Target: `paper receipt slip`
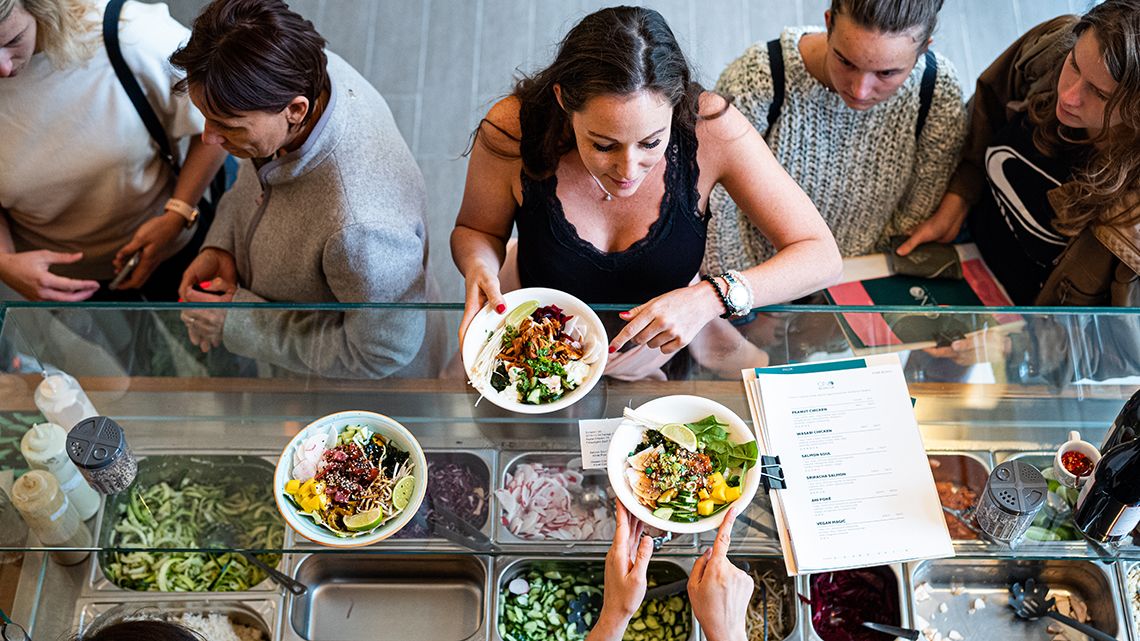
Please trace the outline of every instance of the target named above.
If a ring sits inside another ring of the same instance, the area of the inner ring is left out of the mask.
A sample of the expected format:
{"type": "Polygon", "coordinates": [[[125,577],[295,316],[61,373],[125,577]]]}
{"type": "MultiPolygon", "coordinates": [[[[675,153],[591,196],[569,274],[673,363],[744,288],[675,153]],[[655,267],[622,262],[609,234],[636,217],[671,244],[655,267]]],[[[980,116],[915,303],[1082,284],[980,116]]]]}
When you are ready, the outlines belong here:
{"type": "Polygon", "coordinates": [[[773,507],[789,575],[802,574],[950,556],[954,553],[900,363],[896,354],[884,354],[863,358],[743,370],[750,408],[759,431],[762,454],[779,457],[787,488],[771,491],[773,507]]]}

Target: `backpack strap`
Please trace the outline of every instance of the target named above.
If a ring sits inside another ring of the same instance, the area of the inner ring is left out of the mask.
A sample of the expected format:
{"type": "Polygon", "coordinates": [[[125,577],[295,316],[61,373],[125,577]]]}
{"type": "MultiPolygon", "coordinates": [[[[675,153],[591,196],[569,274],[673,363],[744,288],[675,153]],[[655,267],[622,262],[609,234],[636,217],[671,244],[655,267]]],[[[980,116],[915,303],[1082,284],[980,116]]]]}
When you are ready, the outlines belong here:
{"type": "Polygon", "coordinates": [[[773,98],[768,111],[767,120],[768,126],[763,135],[766,139],[780,115],[785,93],[785,74],[783,54],[780,39],[776,38],[767,42],[770,70],[773,86],[773,98]]]}
{"type": "Polygon", "coordinates": [[[931,106],[936,83],[938,69],[936,55],[929,49],[925,54],[925,68],[922,76],[920,88],[920,105],[916,127],[916,139],[920,137],[924,128],[931,106]]]}
{"type": "Polygon", "coordinates": [[[121,52],[118,28],[119,18],[125,0],[110,0],[106,6],[103,21],[103,37],[110,61],[117,77],[143,122],[151,137],[157,146],[163,160],[171,166],[176,175],[180,169],[179,163],[172,152],[172,147],[162,124],[134,75],[125,61],[121,52]]]}

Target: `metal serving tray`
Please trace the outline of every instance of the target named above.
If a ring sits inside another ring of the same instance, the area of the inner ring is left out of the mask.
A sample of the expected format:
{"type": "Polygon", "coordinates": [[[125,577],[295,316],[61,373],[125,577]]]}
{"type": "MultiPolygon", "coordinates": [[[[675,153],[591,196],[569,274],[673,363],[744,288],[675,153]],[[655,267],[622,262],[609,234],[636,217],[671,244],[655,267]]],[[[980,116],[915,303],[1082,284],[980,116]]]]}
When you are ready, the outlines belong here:
{"type": "Polygon", "coordinates": [[[1045,632],[1047,627],[1064,628],[1067,640],[1084,641],[1088,637],[1049,619],[1027,621],[1017,618],[1007,606],[1010,583],[1031,578],[1042,580],[1051,587],[1050,595],[1059,597],[1078,596],[1088,605],[1092,625],[1123,641],[1128,639],[1120,592],[1113,569],[1098,562],[1079,560],[1022,561],[946,559],[920,562],[910,565],[911,600],[916,622],[920,616],[945,636],[953,629],[963,636],[965,641],[988,641],[993,639],[1037,641],[1056,637],[1045,632]],[[931,598],[920,601],[913,600],[914,589],[923,583],[927,584],[931,598]],[[985,607],[970,614],[969,605],[977,598],[983,599],[985,607]],[[947,603],[947,612],[940,612],[940,603],[947,603]]]}
{"type": "Polygon", "coordinates": [[[277,637],[279,606],[276,598],[231,598],[227,596],[177,595],[172,594],[159,597],[121,599],[117,601],[90,599],[81,600],[77,605],[73,629],[76,634],[88,634],[108,625],[130,618],[175,618],[185,613],[217,613],[227,615],[235,622],[255,627],[263,633],[266,640],[271,641],[277,637]]]}
{"type": "MultiPolygon", "coordinates": [[[[768,571],[783,580],[787,581],[792,589],[787,596],[784,608],[795,621],[791,630],[785,637],[768,636],[769,641],[795,640],[804,639],[805,628],[811,625],[802,617],[801,604],[796,593],[804,593],[804,581],[802,577],[787,577],[785,565],[781,558],[752,557],[745,554],[730,554],[730,560],[738,564],[742,562],[748,563],[752,571],[768,571]]],[[[758,583],[753,594],[753,600],[760,599],[758,583]]],[[[755,624],[762,630],[762,620],[755,624]]],[[[759,637],[749,638],[763,638],[762,632],[759,637]]]]}
{"type": "MultiPolygon", "coordinates": [[[[604,568],[605,564],[604,559],[587,556],[578,556],[555,559],[519,556],[521,557],[501,557],[496,560],[496,575],[493,604],[489,603],[487,610],[493,613],[493,618],[489,623],[492,641],[518,641],[511,639],[504,639],[497,628],[502,612],[502,595],[510,582],[532,568],[540,568],[544,571],[554,570],[596,573],[596,585],[603,585],[604,568]]],[[[647,575],[659,585],[686,578],[692,566],[693,559],[675,559],[657,558],[650,561],[647,575]]],[[[700,637],[695,617],[691,621],[689,641],[694,641],[700,637]]]]}
{"type": "MultiPolygon", "coordinates": [[[[502,504],[496,498],[492,505],[495,541],[505,550],[524,554],[535,545],[542,549],[549,547],[562,547],[565,554],[574,554],[579,552],[604,553],[612,541],[610,536],[577,541],[554,539],[524,539],[514,534],[503,522],[502,504]]],[[[540,463],[546,466],[566,467],[576,459],[581,460],[581,452],[573,451],[556,452],[545,452],[503,453],[500,457],[500,463],[495,485],[496,490],[503,488],[506,482],[506,475],[522,463],[540,463]]],[[[609,480],[605,470],[582,470],[587,479],[584,485],[593,485],[606,495],[606,501],[612,504],[614,496],[609,486],[609,480]]],[[[676,551],[694,547],[696,539],[693,535],[676,535],[665,546],[665,550],[676,551]]]]}
{"type": "MultiPolygon", "coordinates": [[[[948,450],[946,451],[929,451],[927,457],[931,464],[931,470],[936,483],[949,481],[964,485],[975,493],[979,501],[984,492],[992,467],[992,456],[987,452],[957,451],[948,450]]],[[[979,539],[953,539],[953,543],[957,551],[963,552],[983,551],[988,544],[979,533],[979,539]]],[[[948,513],[944,513],[948,520],[956,518],[948,513]]]]}
{"type": "MultiPolygon", "coordinates": [[[[899,625],[906,627],[911,627],[912,621],[911,611],[908,605],[910,601],[905,576],[904,568],[899,564],[875,567],[887,567],[895,577],[898,590],[899,606],[901,621],[899,625]]],[[[825,641],[816,631],[812,623],[812,616],[811,607],[808,603],[800,602],[799,618],[803,623],[803,639],[818,641],[825,641]]],[[[811,595],[811,575],[803,575],[801,585],[801,593],[810,601],[811,595]]]]}
{"type": "MultiPolygon", "coordinates": [[[[272,484],[274,469],[279,456],[254,454],[224,454],[209,452],[140,456],[138,477],[136,481],[148,484],[171,478],[178,480],[184,478],[203,483],[214,482],[222,473],[226,479],[234,476],[257,479],[251,482],[272,484]]],[[[129,493],[123,492],[109,497],[96,517],[96,540],[103,551],[93,554],[89,562],[90,570],[84,593],[90,596],[106,593],[137,594],[175,594],[158,592],[140,592],[120,587],[107,578],[102,567],[111,552],[105,549],[110,547],[110,540],[117,517],[117,506],[129,499],[129,493]]],[[[238,595],[252,593],[261,593],[278,590],[277,586],[267,579],[243,592],[220,592],[215,594],[238,595]]],[[[286,532],[281,544],[284,548],[288,541],[288,527],[281,523],[286,532]]],[[[195,594],[210,594],[203,592],[195,594]]]]}
{"type": "Polygon", "coordinates": [[[303,557],[296,565],[292,576],[308,586],[307,594],[300,596],[288,595],[280,639],[315,641],[479,641],[487,638],[491,570],[491,558],[472,555],[424,555],[314,554],[303,557]]]}

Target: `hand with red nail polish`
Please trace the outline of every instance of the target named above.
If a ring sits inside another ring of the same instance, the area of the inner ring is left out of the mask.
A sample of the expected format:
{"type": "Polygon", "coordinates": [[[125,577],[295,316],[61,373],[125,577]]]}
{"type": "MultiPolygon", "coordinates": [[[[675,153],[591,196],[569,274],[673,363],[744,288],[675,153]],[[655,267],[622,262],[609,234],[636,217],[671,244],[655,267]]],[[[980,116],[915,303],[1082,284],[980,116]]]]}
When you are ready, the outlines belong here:
{"type": "Polygon", "coordinates": [[[489,266],[479,263],[469,268],[465,275],[465,306],[459,329],[459,341],[461,346],[467,329],[471,321],[483,306],[490,303],[492,309],[501,314],[506,312],[506,305],[501,293],[497,269],[493,270],[489,266]]]}

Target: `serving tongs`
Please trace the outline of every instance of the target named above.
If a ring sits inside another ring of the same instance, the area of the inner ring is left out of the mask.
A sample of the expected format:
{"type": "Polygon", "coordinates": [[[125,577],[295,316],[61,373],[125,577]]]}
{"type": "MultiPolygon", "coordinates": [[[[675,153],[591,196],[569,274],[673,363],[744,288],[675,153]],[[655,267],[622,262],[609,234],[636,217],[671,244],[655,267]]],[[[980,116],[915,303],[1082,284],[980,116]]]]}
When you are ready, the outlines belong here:
{"type": "Polygon", "coordinates": [[[498,546],[492,542],[487,535],[454,512],[441,505],[434,505],[431,519],[434,533],[438,536],[455,544],[473,551],[486,553],[498,551],[498,546]]]}

